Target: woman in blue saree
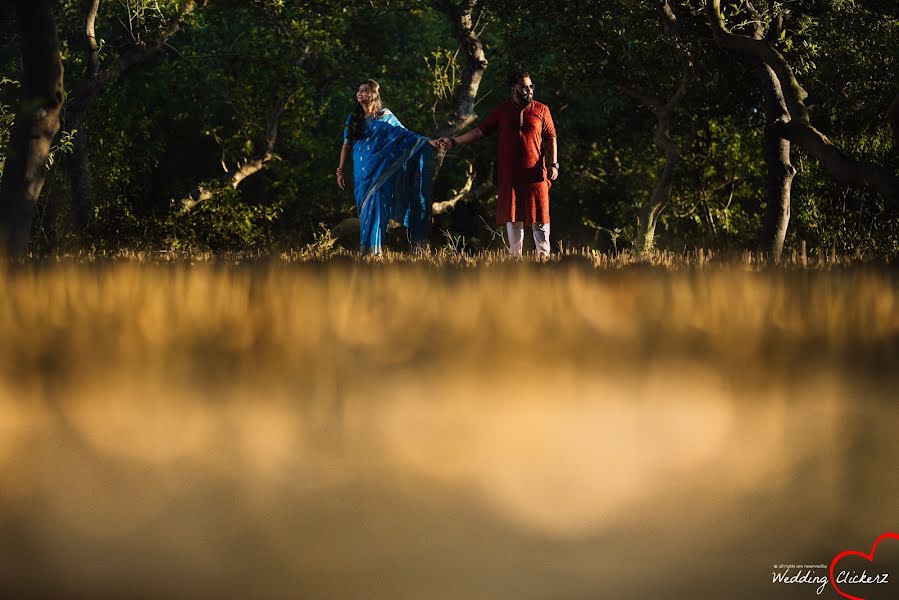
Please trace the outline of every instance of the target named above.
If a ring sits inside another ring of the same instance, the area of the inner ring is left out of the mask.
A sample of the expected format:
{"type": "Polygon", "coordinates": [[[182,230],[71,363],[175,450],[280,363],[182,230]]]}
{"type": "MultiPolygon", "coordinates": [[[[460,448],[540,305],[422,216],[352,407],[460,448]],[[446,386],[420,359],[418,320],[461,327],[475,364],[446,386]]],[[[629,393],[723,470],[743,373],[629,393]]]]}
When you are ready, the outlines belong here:
{"type": "Polygon", "coordinates": [[[360,85],[356,93],[357,111],[347,118],[344,130],[344,141],[336,174],[338,187],[345,190],[344,165],[351,151],[353,159],[354,190],[357,212],[360,222],[360,248],[363,253],[380,254],[390,218],[407,227],[410,240],[418,248],[430,238],[430,211],[433,165],[430,147],[439,147],[439,142],[405,129],[395,115],[382,106],[378,82],[369,80],[360,85]]]}

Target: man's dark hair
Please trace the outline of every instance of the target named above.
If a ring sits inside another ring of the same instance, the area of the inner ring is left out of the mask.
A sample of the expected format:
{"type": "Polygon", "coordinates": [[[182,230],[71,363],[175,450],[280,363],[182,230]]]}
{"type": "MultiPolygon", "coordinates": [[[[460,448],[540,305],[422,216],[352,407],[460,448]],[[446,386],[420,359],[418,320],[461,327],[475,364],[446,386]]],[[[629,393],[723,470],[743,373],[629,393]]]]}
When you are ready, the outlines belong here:
{"type": "Polygon", "coordinates": [[[509,75],[508,81],[510,86],[513,86],[517,84],[525,77],[531,78],[530,72],[526,71],[517,71],[509,75]]]}

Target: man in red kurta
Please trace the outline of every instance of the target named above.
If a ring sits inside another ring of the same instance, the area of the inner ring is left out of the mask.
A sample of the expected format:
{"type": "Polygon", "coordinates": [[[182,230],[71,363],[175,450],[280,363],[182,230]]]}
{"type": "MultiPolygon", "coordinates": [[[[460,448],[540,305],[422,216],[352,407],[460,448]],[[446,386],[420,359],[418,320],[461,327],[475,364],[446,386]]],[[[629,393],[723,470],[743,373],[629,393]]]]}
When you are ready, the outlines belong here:
{"type": "Polygon", "coordinates": [[[514,256],[521,255],[524,224],[531,224],[537,255],[548,255],[550,251],[549,234],[549,186],[558,176],[556,133],[549,107],[533,100],[534,86],[528,72],[517,72],[509,79],[513,99],[496,106],[477,128],[455,138],[441,138],[440,143],[449,148],[474,141],[486,135],[498,133],[498,183],[497,224],[505,224],[508,232],[510,253],[514,256]],[[548,155],[550,165],[548,169],[543,158],[548,155]]]}

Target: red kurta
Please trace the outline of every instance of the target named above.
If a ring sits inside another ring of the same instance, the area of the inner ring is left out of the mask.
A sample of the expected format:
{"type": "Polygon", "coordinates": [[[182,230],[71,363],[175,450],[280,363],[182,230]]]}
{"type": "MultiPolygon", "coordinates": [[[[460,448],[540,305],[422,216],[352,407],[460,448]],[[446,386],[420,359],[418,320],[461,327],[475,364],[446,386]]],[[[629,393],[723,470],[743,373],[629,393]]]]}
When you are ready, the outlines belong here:
{"type": "Polygon", "coordinates": [[[537,223],[549,223],[549,186],[542,151],[544,138],[555,138],[557,134],[547,105],[534,101],[523,107],[509,101],[495,107],[477,127],[487,136],[498,130],[498,185],[497,224],[503,224],[507,222],[522,221],[526,224],[537,223]]]}

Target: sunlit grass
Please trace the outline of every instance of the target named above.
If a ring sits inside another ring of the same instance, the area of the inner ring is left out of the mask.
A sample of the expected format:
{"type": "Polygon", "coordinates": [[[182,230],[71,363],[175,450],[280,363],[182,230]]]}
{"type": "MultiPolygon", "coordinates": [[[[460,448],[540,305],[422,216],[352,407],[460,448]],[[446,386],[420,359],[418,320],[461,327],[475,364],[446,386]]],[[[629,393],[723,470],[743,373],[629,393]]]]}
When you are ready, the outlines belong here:
{"type": "Polygon", "coordinates": [[[770,594],[754,563],[828,559],[831,538],[856,540],[886,525],[897,483],[884,478],[896,450],[894,398],[899,350],[899,287],[890,268],[824,255],[770,267],[759,256],[660,253],[646,260],[579,250],[555,255],[548,261],[512,260],[500,252],[469,256],[444,249],[420,256],[388,252],[378,259],[333,249],[310,248],[273,255],[132,253],[57,257],[7,268],[0,281],[0,532],[9,543],[0,579],[20,593],[38,576],[52,596],[279,597],[286,586],[306,597],[462,597],[588,597],[599,585],[621,597],[645,597],[679,567],[689,574],[668,597],[692,597],[711,586],[730,598],[734,579],[751,598],[770,594]],[[716,552],[707,565],[686,568],[678,562],[683,550],[716,552]]]}
{"type": "Polygon", "coordinates": [[[183,265],[210,263],[233,264],[268,262],[281,264],[292,263],[349,262],[363,264],[412,264],[439,267],[482,267],[508,263],[570,264],[575,263],[592,266],[599,269],[619,269],[637,266],[672,270],[712,268],[723,269],[758,270],[771,268],[817,270],[864,265],[888,265],[884,260],[859,253],[852,255],[837,254],[831,250],[819,249],[804,250],[787,249],[779,260],[773,261],[764,253],[744,250],[728,252],[700,249],[681,252],[658,250],[641,255],[630,251],[604,252],[588,246],[567,246],[559,243],[549,258],[541,258],[526,252],[523,257],[513,258],[504,250],[484,250],[473,252],[446,245],[415,252],[388,249],[378,256],[364,255],[336,244],[336,240],[327,236],[321,241],[298,248],[283,250],[263,250],[238,252],[125,250],[105,252],[84,252],[44,255],[38,258],[41,263],[60,263],[64,264],[105,262],[172,263],[183,265]]]}

